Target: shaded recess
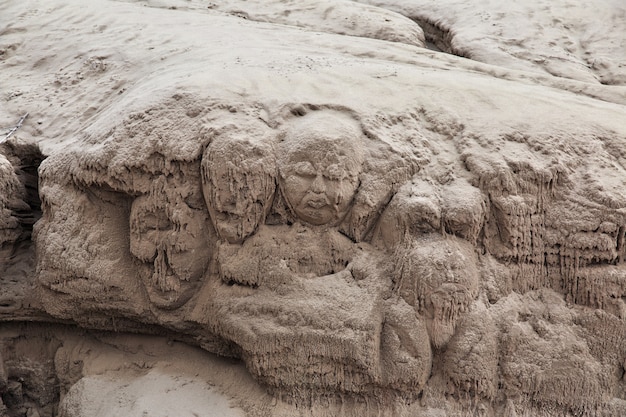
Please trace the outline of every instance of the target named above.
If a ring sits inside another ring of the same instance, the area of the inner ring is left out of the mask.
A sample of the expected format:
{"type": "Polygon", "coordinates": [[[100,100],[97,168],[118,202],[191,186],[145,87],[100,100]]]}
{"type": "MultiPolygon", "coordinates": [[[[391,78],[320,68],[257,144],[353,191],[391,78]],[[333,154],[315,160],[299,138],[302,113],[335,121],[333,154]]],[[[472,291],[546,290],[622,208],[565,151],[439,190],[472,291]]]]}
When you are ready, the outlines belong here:
{"type": "Polygon", "coordinates": [[[55,354],[62,343],[54,334],[53,327],[48,326],[48,331],[40,325],[21,324],[17,325],[9,325],[5,324],[0,335],[0,417],[37,416],[44,417],[57,415],[57,410],[59,399],[59,381],[55,367],[55,354]]]}
{"type": "Polygon", "coordinates": [[[452,30],[441,23],[429,18],[418,16],[410,16],[410,18],[418,24],[422,29],[425,36],[427,48],[439,52],[443,52],[465,58],[471,59],[468,53],[458,48],[454,44],[455,33],[452,30]]]}
{"type": "Polygon", "coordinates": [[[0,152],[5,154],[13,166],[16,175],[23,188],[21,201],[23,204],[16,205],[13,209],[13,214],[18,220],[22,230],[19,241],[29,241],[31,236],[34,223],[41,217],[41,202],[39,197],[38,184],[38,167],[45,158],[37,144],[15,141],[10,141],[0,145],[0,152]]]}
{"type": "Polygon", "coordinates": [[[13,139],[0,145],[0,162],[4,161],[4,168],[0,174],[0,183],[10,183],[0,201],[0,289],[0,317],[6,315],[14,319],[13,314],[19,310],[25,315],[41,316],[42,312],[36,306],[33,295],[35,260],[33,242],[31,238],[34,224],[41,218],[42,212],[38,189],[38,168],[45,157],[36,144],[13,139]]]}

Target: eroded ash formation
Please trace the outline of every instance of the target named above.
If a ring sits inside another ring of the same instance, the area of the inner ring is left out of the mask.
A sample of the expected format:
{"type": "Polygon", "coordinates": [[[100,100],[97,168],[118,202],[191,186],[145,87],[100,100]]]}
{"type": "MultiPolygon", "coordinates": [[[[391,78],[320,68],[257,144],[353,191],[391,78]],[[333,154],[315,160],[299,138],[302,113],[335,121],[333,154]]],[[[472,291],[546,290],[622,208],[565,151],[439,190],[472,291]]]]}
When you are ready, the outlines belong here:
{"type": "MultiPolygon", "coordinates": [[[[624,196],[616,189],[601,189],[591,171],[597,166],[581,164],[575,153],[606,138],[587,138],[569,155],[547,145],[548,137],[507,133],[496,138],[506,151],[489,155],[476,151],[484,140],[459,123],[438,127],[424,108],[403,116],[367,115],[329,105],[289,105],[261,118],[264,105],[212,102],[199,113],[188,111],[197,98],[178,94],[159,106],[133,114],[114,130],[104,147],[56,154],[41,163],[39,185],[43,215],[33,231],[37,257],[36,282],[27,283],[36,295],[39,315],[91,329],[172,334],[219,354],[242,359],[254,377],[275,395],[290,402],[312,405],[322,398],[356,402],[366,399],[383,407],[400,401],[419,404],[422,410],[482,409],[495,414],[522,415],[529,410],[538,415],[605,415],[624,410],[624,391],[626,291],[624,196]],[[459,160],[441,164],[441,154],[426,146],[434,140],[458,141],[459,160]],[[160,139],[160,132],[177,132],[190,146],[160,139]]],[[[27,241],[32,215],[22,215],[29,206],[34,213],[39,205],[23,185],[34,181],[5,159],[2,181],[24,202],[4,201],[5,253],[27,241]]],[[[5,319],[35,314],[24,305],[2,315],[5,319]]],[[[17,385],[4,377],[4,398],[11,402],[17,385]]],[[[5,368],[16,369],[5,353],[5,368]]],[[[625,174],[614,166],[613,176],[625,174]]]]}

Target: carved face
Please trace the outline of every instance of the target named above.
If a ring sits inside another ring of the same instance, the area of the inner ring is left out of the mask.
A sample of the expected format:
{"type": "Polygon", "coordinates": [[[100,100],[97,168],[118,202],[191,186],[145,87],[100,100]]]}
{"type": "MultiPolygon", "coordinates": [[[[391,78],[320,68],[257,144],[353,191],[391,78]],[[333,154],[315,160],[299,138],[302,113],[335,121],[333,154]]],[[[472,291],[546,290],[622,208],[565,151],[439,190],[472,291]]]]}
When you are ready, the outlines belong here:
{"type": "Polygon", "coordinates": [[[457,321],[461,314],[467,311],[477,294],[479,278],[476,255],[473,246],[468,242],[452,236],[444,237],[438,234],[427,234],[411,243],[408,247],[397,250],[395,254],[396,275],[394,281],[401,296],[425,318],[432,344],[437,347],[445,345],[454,334],[457,321]]]}
{"type": "Polygon", "coordinates": [[[347,170],[341,160],[337,160],[336,155],[325,155],[320,157],[313,154],[303,160],[293,161],[284,168],[283,188],[285,197],[288,203],[298,217],[303,220],[314,225],[331,224],[337,224],[346,214],[358,186],[358,172],[347,170]]]}
{"type": "Polygon", "coordinates": [[[208,205],[211,217],[220,236],[232,243],[239,242],[252,233],[261,221],[263,210],[262,204],[252,198],[246,185],[246,176],[233,167],[230,173],[224,172],[217,176],[211,193],[213,197],[208,205]]]}
{"type": "Polygon", "coordinates": [[[203,192],[212,222],[220,237],[231,243],[240,243],[255,232],[259,224],[264,222],[276,189],[274,156],[271,147],[262,143],[254,144],[245,140],[240,140],[230,137],[222,137],[211,143],[205,152],[202,163],[203,181],[203,192]]]}
{"type": "Polygon", "coordinates": [[[279,169],[283,194],[288,205],[298,218],[313,225],[336,225],[342,221],[350,207],[359,184],[359,175],[361,170],[362,156],[358,141],[362,134],[354,121],[334,116],[327,118],[317,115],[303,117],[312,119],[299,122],[286,136],[284,143],[285,151],[279,169]]]}
{"type": "Polygon", "coordinates": [[[130,250],[132,254],[150,266],[141,273],[151,302],[159,308],[170,309],[179,307],[189,300],[194,292],[209,260],[210,252],[206,228],[207,215],[200,210],[193,209],[182,202],[168,206],[166,200],[147,195],[138,198],[132,203],[130,218],[130,250]]]}

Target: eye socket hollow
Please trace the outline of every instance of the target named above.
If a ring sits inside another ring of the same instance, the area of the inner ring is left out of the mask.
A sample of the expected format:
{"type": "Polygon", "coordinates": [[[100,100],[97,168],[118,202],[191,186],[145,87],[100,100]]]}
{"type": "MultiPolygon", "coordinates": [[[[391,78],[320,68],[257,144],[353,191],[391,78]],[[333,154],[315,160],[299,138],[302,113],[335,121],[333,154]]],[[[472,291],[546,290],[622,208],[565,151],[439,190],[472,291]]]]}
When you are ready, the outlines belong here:
{"type": "Polygon", "coordinates": [[[317,172],[313,165],[309,162],[304,161],[306,162],[299,162],[295,164],[294,168],[294,172],[298,175],[308,177],[316,176],[317,172]]]}
{"type": "Polygon", "coordinates": [[[345,178],[346,176],[345,170],[340,166],[336,164],[331,164],[326,170],[325,177],[326,177],[331,180],[335,181],[339,181],[345,178]]]}
{"type": "Polygon", "coordinates": [[[164,212],[157,212],[155,213],[145,213],[140,220],[140,229],[143,231],[147,231],[154,230],[163,231],[172,229],[172,224],[164,212]]]}

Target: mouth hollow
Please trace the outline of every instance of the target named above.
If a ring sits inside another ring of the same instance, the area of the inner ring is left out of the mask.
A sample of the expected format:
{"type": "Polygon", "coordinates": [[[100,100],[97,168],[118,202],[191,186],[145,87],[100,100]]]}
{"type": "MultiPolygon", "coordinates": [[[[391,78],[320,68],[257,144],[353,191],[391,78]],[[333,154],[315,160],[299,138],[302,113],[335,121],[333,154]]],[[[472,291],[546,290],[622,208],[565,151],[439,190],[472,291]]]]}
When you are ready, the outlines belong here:
{"type": "Polygon", "coordinates": [[[328,203],[324,200],[320,200],[310,200],[305,204],[309,207],[316,209],[318,209],[328,205],[328,203]]]}

